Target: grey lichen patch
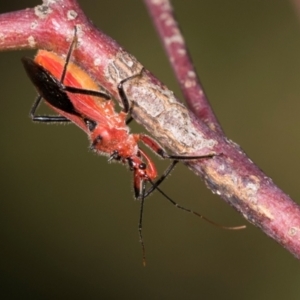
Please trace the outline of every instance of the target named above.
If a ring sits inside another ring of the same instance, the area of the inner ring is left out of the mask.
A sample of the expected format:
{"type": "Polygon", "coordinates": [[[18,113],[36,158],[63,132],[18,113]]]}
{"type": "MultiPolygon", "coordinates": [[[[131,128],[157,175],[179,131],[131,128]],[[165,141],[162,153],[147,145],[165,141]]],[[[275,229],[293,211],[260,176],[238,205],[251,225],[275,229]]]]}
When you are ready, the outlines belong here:
{"type": "Polygon", "coordinates": [[[147,119],[152,119],[152,132],[154,131],[156,135],[165,141],[169,140],[169,147],[174,150],[182,154],[188,154],[200,151],[204,148],[212,149],[217,142],[211,139],[207,139],[197,131],[190,119],[190,115],[184,105],[178,102],[174,96],[173,92],[169,91],[166,87],[148,81],[146,76],[144,77],[138,78],[128,86],[127,92],[136,107],[137,106],[143,110],[143,115],[147,115],[143,120],[143,125],[146,118],[147,119]],[[136,101],[132,99],[137,99],[137,103],[136,101]]]}
{"type": "Polygon", "coordinates": [[[223,195],[224,195],[229,199],[239,199],[240,202],[245,204],[239,204],[242,206],[246,205],[250,212],[251,210],[254,218],[251,222],[255,221],[255,216],[263,216],[270,220],[274,220],[274,216],[268,207],[264,203],[259,201],[260,180],[259,177],[253,176],[242,176],[238,173],[229,165],[221,170],[219,169],[216,170],[212,168],[208,170],[206,170],[209,175],[213,179],[217,186],[222,186],[223,195]],[[226,173],[223,172],[226,170],[226,173]]]}
{"type": "Polygon", "coordinates": [[[109,81],[116,85],[122,80],[132,76],[135,76],[124,83],[124,89],[134,111],[133,112],[134,117],[140,122],[162,142],[167,144],[170,148],[178,153],[183,154],[200,153],[205,148],[205,154],[213,152],[212,149],[216,145],[217,141],[205,138],[195,127],[191,120],[188,112],[184,105],[178,102],[173,93],[163,85],[148,75],[149,73],[143,69],[142,65],[131,55],[121,50],[108,65],[106,75],[109,81]],[[135,114],[135,109],[140,113],[135,114]]]}
{"type": "Polygon", "coordinates": [[[187,74],[188,76],[188,77],[192,78],[196,78],[196,73],[195,72],[190,70],[190,72],[189,70],[187,74]]]}
{"type": "Polygon", "coordinates": [[[38,27],[38,23],[36,20],[32,22],[30,26],[31,29],[33,30],[37,28],[38,27]]]}
{"type": "Polygon", "coordinates": [[[246,184],[246,189],[245,191],[248,197],[249,201],[251,201],[256,204],[257,203],[257,199],[256,195],[257,195],[258,188],[255,184],[251,183],[250,182],[247,186],[246,184]]]}
{"type": "Polygon", "coordinates": [[[187,53],[188,52],[184,49],[183,48],[179,48],[177,51],[178,54],[182,56],[186,55],[187,53]]]}
{"type": "Polygon", "coordinates": [[[165,6],[162,8],[165,10],[171,10],[171,6],[169,2],[170,1],[160,0],[152,0],[151,2],[155,5],[161,5],[165,6]]]}
{"type": "Polygon", "coordinates": [[[154,87],[157,92],[167,99],[168,99],[167,103],[171,104],[175,103],[181,105],[183,108],[184,106],[178,102],[173,92],[174,91],[171,91],[164,86],[157,85],[154,87]]]}
{"type": "Polygon", "coordinates": [[[290,227],[288,230],[288,235],[293,236],[297,235],[299,231],[299,228],[295,227],[290,227]]]}
{"type": "Polygon", "coordinates": [[[68,10],[67,14],[67,18],[68,20],[72,20],[76,19],[78,15],[76,11],[72,10],[68,10]]]}
{"type": "Polygon", "coordinates": [[[166,45],[171,45],[169,44],[177,43],[183,45],[184,43],[184,41],[181,35],[182,34],[176,33],[174,33],[174,34],[170,36],[165,38],[165,41],[166,45]]]}
{"type": "Polygon", "coordinates": [[[192,88],[196,86],[197,85],[196,76],[195,72],[193,71],[188,71],[187,75],[186,73],[184,84],[185,88],[192,88]]]}
{"type": "Polygon", "coordinates": [[[47,5],[51,5],[61,2],[61,0],[44,0],[46,6],[47,5]]]}
{"type": "MultiPolygon", "coordinates": [[[[232,199],[229,201],[234,201],[234,199],[240,199],[238,200],[245,203],[254,211],[258,211],[258,205],[257,194],[260,187],[259,183],[256,181],[259,179],[254,176],[247,177],[246,179],[242,177],[234,170],[230,164],[227,158],[225,162],[221,159],[217,165],[213,168],[208,168],[206,171],[209,176],[214,183],[214,186],[217,186],[221,192],[222,195],[226,196],[227,199],[232,199]],[[249,198],[251,200],[249,203],[249,198]]],[[[237,206],[237,203],[234,204],[237,206]]]]}
{"type": "Polygon", "coordinates": [[[243,177],[239,176],[239,174],[234,171],[230,170],[232,171],[227,175],[230,180],[231,180],[230,185],[234,186],[234,190],[236,190],[239,192],[239,196],[238,194],[239,199],[244,199],[248,204],[248,206],[250,202],[253,206],[259,205],[258,204],[257,194],[260,188],[260,183],[259,178],[255,176],[243,177]],[[251,202],[248,201],[251,200],[251,202]]]}
{"type": "Polygon", "coordinates": [[[196,86],[196,81],[195,80],[191,80],[187,79],[184,83],[185,88],[191,88],[196,86]]]}
{"type": "Polygon", "coordinates": [[[28,40],[28,43],[31,48],[35,48],[36,46],[36,42],[33,36],[29,36],[27,40],[28,40]]]}
{"type": "Polygon", "coordinates": [[[111,61],[108,66],[107,70],[105,74],[108,80],[109,81],[117,83],[124,79],[137,74],[140,74],[143,68],[143,66],[137,61],[135,57],[126,52],[122,50],[120,50],[115,57],[111,61]]]}
{"type": "Polygon", "coordinates": [[[160,0],[152,0],[151,2],[155,5],[159,5],[164,1],[160,0]]]}
{"type": "Polygon", "coordinates": [[[94,61],[93,62],[94,66],[98,67],[99,66],[101,65],[101,61],[102,61],[100,57],[95,57],[94,61]]]}
{"type": "Polygon", "coordinates": [[[34,9],[36,16],[42,19],[46,18],[51,12],[52,14],[52,10],[48,5],[42,4],[44,5],[39,5],[34,8],[34,9]]]}
{"type": "Polygon", "coordinates": [[[197,151],[201,151],[201,149],[214,145],[213,141],[205,139],[202,135],[197,132],[190,121],[189,116],[185,108],[180,105],[171,105],[173,106],[161,113],[161,114],[158,118],[161,128],[163,128],[165,132],[168,131],[169,135],[171,134],[174,139],[182,146],[181,152],[189,153],[197,151]]]}
{"type": "Polygon", "coordinates": [[[166,26],[170,27],[175,26],[176,26],[176,22],[175,22],[174,18],[171,17],[169,13],[165,13],[161,15],[161,19],[163,19],[166,26]]]}
{"type": "Polygon", "coordinates": [[[138,102],[138,106],[142,108],[150,117],[155,118],[159,117],[159,116],[165,109],[163,98],[159,97],[157,97],[156,93],[151,88],[147,89],[146,89],[141,86],[139,90],[139,92],[137,96],[138,102]]]}

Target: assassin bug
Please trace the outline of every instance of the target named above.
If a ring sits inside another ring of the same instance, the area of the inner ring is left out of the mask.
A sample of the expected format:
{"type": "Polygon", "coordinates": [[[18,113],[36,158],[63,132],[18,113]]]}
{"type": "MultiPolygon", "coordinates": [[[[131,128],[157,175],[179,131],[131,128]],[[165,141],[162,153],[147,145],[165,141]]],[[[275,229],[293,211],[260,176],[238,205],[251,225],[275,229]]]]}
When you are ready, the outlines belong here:
{"type": "Polygon", "coordinates": [[[123,105],[123,110],[119,113],[114,110],[114,103],[106,92],[100,91],[99,87],[89,75],[76,65],[70,61],[72,53],[76,45],[77,40],[76,27],[75,34],[65,59],[50,51],[39,50],[34,60],[30,58],[21,58],[27,73],[37,90],[39,94],[30,112],[31,119],[36,122],[47,123],[62,123],[73,122],[86,132],[91,143],[91,149],[97,153],[107,155],[111,159],[128,165],[133,174],[134,190],[135,198],[141,200],[139,223],[139,235],[143,253],[143,261],[145,265],[145,249],[142,236],[142,222],[144,199],[156,189],[177,207],[194,214],[217,226],[229,229],[240,229],[245,227],[227,227],[216,224],[198,213],[180,206],[167,196],[158,186],[169,174],[179,160],[191,160],[209,158],[215,155],[195,156],[188,156],[170,155],[152,138],[144,134],[130,134],[127,124],[131,121],[131,116],[126,122],[130,109],[130,104],[123,87],[124,83],[141,74],[134,75],[123,80],[117,85],[118,93],[123,105]],[[157,177],[157,172],[154,164],[147,154],[138,146],[138,142],[142,142],[164,159],[172,159],[173,163],[158,180],[154,182],[157,177]],[[36,111],[42,99],[59,115],[53,116],[36,115],[36,111]],[[151,188],[146,192],[146,182],[151,183],[151,188]]]}

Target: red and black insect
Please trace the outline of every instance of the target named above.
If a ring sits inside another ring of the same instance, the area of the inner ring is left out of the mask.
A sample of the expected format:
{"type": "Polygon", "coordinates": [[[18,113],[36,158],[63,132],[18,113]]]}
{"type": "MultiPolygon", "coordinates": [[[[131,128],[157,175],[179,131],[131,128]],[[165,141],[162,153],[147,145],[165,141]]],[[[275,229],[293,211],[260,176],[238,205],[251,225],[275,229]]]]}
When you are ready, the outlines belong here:
{"type": "Polygon", "coordinates": [[[139,224],[139,231],[140,239],[143,250],[143,260],[145,264],[145,252],[142,235],[142,221],[144,200],[155,188],[177,207],[196,215],[215,225],[229,229],[240,229],[240,227],[226,227],[216,224],[195,212],[180,206],[167,196],[158,186],[168,175],[179,160],[190,160],[210,158],[214,155],[196,156],[188,156],[170,155],[152,138],[144,134],[130,134],[127,124],[133,119],[129,116],[130,104],[123,87],[124,83],[141,74],[139,74],[122,80],[117,87],[119,95],[123,105],[123,110],[119,113],[114,110],[114,103],[106,92],[101,91],[99,87],[90,76],[70,60],[77,41],[76,31],[65,60],[51,51],[39,50],[34,60],[30,58],[23,58],[22,62],[29,77],[38,91],[39,95],[32,108],[30,114],[33,121],[44,123],[60,123],[73,122],[88,134],[91,145],[91,149],[97,153],[107,155],[111,159],[128,165],[133,174],[135,198],[141,200],[139,224]],[[157,171],[155,165],[146,153],[139,147],[138,142],[142,142],[162,158],[174,160],[172,164],[158,180],[154,182],[157,177],[157,171]],[[54,116],[36,115],[36,111],[42,99],[58,114],[54,116]],[[146,182],[152,185],[146,192],[146,182]]]}

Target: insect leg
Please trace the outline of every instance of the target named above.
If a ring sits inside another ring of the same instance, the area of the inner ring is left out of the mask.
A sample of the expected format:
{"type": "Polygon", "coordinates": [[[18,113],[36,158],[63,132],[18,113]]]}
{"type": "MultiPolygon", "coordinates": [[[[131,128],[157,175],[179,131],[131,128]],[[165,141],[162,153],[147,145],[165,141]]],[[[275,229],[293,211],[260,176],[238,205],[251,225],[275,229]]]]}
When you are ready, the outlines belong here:
{"type": "MultiPolygon", "coordinates": [[[[63,85],[63,91],[71,92],[72,93],[85,95],[94,96],[106,99],[106,100],[110,100],[111,98],[109,95],[103,92],[97,91],[87,90],[79,88],[67,86],[63,85]]],[[[64,66],[60,81],[62,85],[66,75],[67,69],[69,63],[76,44],[77,42],[77,28],[75,25],[74,30],[74,37],[69,47],[64,66]]]]}
{"type": "Polygon", "coordinates": [[[35,101],[31,109],[30,114],[31,119],[35,122],[46,123],[58,122],[59,123],[67,123],[71,122],[70,120],[62,116],[45,116],[35,115],[35,113],[42,99],[42,96],[38,96],[35,101]]]}
{"type": "Polygon", "coordinates": [[[198,155],[200,156],[190,155],[186,156],[180,155],[169,155],[155,140],[148,136],[143,134],[140,134],[139,136],[139,140],[141,141],[151,149],[162,158],[165,159],[185,160],[193,160],[205,158],[211,158],[217,154],[198,155]]]}
{"type": "Polygon", "coordinates": [[[144,144],[148,146],[155,152],[163,158],[175,159],[174,161],[165,172],[162,177],[157,180],[157,182],[153,182],[151,178],[146,179],[153,186],[146,193],[145,190],[141,198],[143,199],[151,193],[155,189],[161,193],[166,199],[172,203],[175,207],[193,214],[201,218],[215,226],[225,229],[234,230],[244,229],[246,226],[227,227],[219,224],[192,210],[184,207],[178,204],[167,195],[158,187],[162,182],[169,174],[175,166],[179,160],[188,160],[206,158],[210,158],[214,156],[214,154],[198,156],[186,156],[172,155],[168,155],[165,151],[156,141],[149,137],[145,135],[139,134],[139,138],[144,144]]]}
{"type": "Polygon", "coordinates": [[[83,89],[69,86],[63,86],[62,90],[68,92],[76,94],[86,95],[91,96],[100,97],[98,98],[103,98],[106,100],[110,100],[111,98],[109,95],[103,92],[98,91],[90,90],[83,89]]]}
{"type": "Polygon", "coordinates": [[[69,63],[72,53],[77,42],[77,28],[75,25],[74,30],[74,37],[69,47],[69,49],[66,58],[63,70],[61,77],[60,82],[63,83],[67,71],[67,67],[69,63]]]}
{"type": "MultiPolygon", "coordinates": [[[[175,207],[185,211],[193,214],[197,216],[211,224],[215,226],[223,229],[234,230],[238,230],[246,228],[246,226],[245,225],[239,226],[235,226],[233,227],[229,226],[225,226],[217,223],[209,219],[201,214],[190,209],[184,207],[180,205],[173,200],[167,195],[158,187],[156,185],[156,190],[158,190],[166,199],[172,203],[175,207]]],[[[154,186],[156,184],[153,182],[149,179],[148,181],[154,186]]]]}
{"type": "Polygon", "coordinates": [[[162,175],[145,193],[144,198],[148,197],[167,177],[176,165],[177,164],[179,160],[189,160],[206,158],[210,158],[214,156],[214,154],[203,155],[199,156],[191,156],[171,155],[167,154],[167,152],[153,139],[146,135],[140,134],[138,135],[137,136],[137,140],[141,141],[146,145],[153,151],[160,156],[165,159],[172,159],[174,160],[162,175]]]}
{"type": "Polygon", "coordinates": [[[133,117],[130,116],[126,121],[126,125],[130,124],[133,120],[133,117]]]}
{"type": "Polygon", "coordinates": [[[144,198],[148,197],[151,193],[157,189],[157,188],[169,175],[179,161],[177,160],[173,160],[171,164],[169,166],[164,172],[159,179],[155,181],[153,185],[147,190],[143,196],[144,198]]]}
{"type": "Polygon", "coordinates": [[[130,103],[125,92],[124,87],[124,83],[137,77],[141,76],[144,70],[144,68],[142,68],[141,72],[132,76],[126,78],[120,81],[117,87],[119,95],[123,105],[123,112],[128,113],[130,109],[130,103]]]}

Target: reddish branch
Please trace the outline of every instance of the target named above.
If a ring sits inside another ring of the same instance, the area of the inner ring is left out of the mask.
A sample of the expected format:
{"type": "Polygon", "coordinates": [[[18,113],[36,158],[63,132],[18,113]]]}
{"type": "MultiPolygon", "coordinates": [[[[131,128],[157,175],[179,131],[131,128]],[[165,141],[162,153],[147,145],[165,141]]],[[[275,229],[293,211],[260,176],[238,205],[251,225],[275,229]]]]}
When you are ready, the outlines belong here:
{"type": "Polygon", "coordinates": [[[222,134],[222,129],[214,114],[203,89],[200,83],[200,81],[192,62],[183,36],[174,16],[173,10],[169,0],[158,1],[148,0],[144,0],[159,35],[167,53],[170,62],[179,83],[186,102],[197,117],[208,125],[212,129],[222,134]]]}
{"type": "MultiPolygon", "coordinates": [[[[168,52],[173,59],[174,69],[180,82],[185,95],[194,111],[199,117],[197,118],[175,99],[172,93],[151,74],[147,71],[141,76],[127,83],[125,88],[127,95],[133,104],[132,116],[139,122],[155,137],[165,146],[177,154],[195,154],[199,155],[211,153],[221,154],[209,159],[201,160],[187,164],[194,172],[204,179],[208,187],[236,209],[251,223],[261,228],[264,232],[286,248],[300,259],[300,209],[292,200],[277,187],[273,183],[245,154],[240,147],[225,137],[212,112],[196,77],[189,58],[185,53],[184,40],[179,38],[179,32],[168,2],[163,0],[146,0],[147,4],[154,20],[160,30],[168,52]]],[[[116,87],[119,81],[129,76],[140,72],[142,65],[132,56],[126,52],[114,41],[95,28],[89,21],[83,13],[75,0],[44,0],[44,4],[34,8],[0,15],[0,50],[10,50],[34,48],[41,48],[54,51],[64,56],[74,33],[74,25],[78,30],[78,46],[74,53],[74,59],[81,67],[89,72],[109,93],[118,98],[116,87]]]]}

